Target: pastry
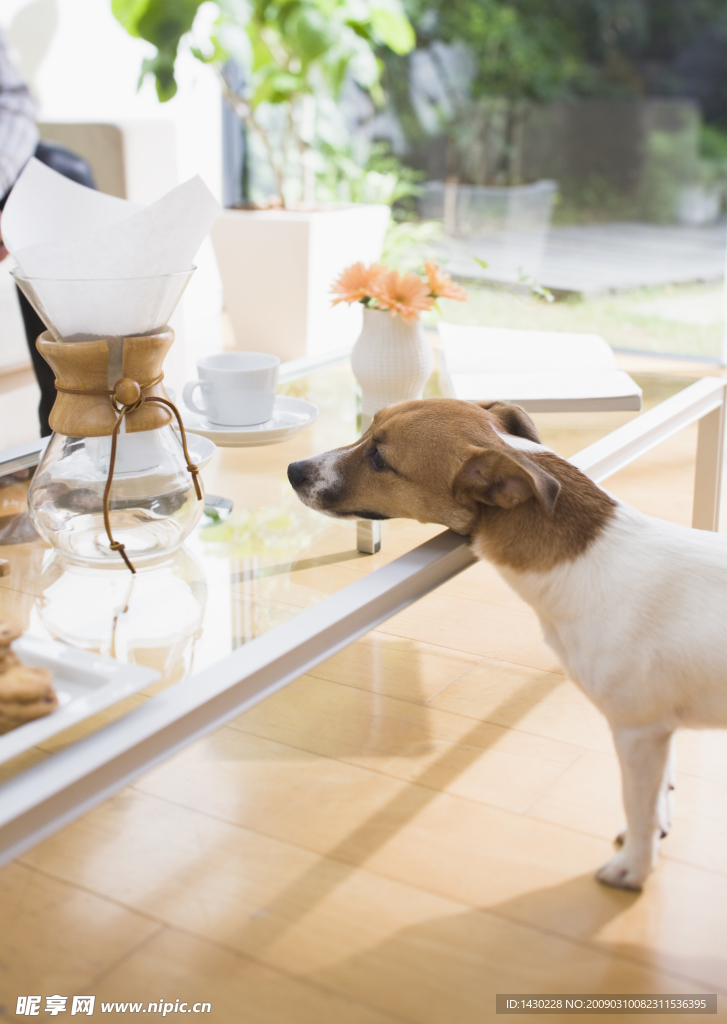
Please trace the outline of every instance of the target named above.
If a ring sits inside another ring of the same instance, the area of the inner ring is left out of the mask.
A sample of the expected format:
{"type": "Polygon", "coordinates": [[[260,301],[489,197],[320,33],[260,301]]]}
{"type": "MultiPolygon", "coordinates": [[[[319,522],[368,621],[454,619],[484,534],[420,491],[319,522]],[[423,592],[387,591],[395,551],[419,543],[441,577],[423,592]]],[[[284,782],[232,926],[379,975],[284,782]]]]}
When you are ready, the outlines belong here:
{"type": "Polygon", "coordinates": [[[24,665],[9,645],[22,634],[22,629],[14,623],[0,623],[0,733],[4,733],[35,719],[46,715],[55,710],[58,704],[57,697],[51,685],[52,673],[46,669],[24,665]]]}

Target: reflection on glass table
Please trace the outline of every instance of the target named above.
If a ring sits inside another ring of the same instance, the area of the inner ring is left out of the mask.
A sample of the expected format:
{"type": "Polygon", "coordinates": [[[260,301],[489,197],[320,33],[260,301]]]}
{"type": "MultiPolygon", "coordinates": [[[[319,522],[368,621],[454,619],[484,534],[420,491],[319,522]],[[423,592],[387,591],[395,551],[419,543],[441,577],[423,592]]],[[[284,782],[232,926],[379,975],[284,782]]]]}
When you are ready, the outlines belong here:
{"type": "MultiPolygon", "coordinates": [[[[8,539],[20,538],[22,542],[2,545],[2,554],[11,562],[11,574],[0,583],[0,619],[17,619],[32,637],[60,641],[75,648],[156,670],[161,678],[132,698],[58,737],[49,746],[55,750],[132,709],[144,699],[219,662],[236,649],[287,621],[442,529],[404,522],[393,526],[393,542],[386,553],[371,558],[356,550],[356,524],[327,518],[300,504],[285,475],[289,462],[354,440],[357,435],[355,382],[347,364],[316,373],[285,386],[288,393],[315,402],[321,414],[309,429],[281,444],[257,448],[219,448],[204,472],[206,491],[232,501],[231,513],[210,507],[182,549],[164,562],[140,567],[134,577],[121,567],[74,564],[49,548],[28,527],[23,500],[28,485],[16,477],[4,477],[2,489],[13,528],[8,539]]],[[[45,754],[35,750],[34,760],[45,754]]]]}

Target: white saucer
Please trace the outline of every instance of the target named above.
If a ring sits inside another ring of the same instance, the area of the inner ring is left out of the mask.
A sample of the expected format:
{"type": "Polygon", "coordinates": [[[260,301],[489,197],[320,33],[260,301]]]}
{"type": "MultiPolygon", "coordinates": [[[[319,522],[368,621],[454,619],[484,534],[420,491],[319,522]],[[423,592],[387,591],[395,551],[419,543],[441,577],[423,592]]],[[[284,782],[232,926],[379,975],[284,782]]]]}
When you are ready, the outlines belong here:
{"type": "MultiPolygon", "coordinates": [[[[188,438],[187,444],[191,462],[197,465],[200,470],[204,468],[210,461],[217,446],[204,436],[199,436],[195,435],[188,438]]],[[[187,425],[185,424],[185,430],[187,425]]]]}
{"type": "Polygon", "coordinates": [[[282,442],[312,423],[319,414],[319,408],[307,400],[277,395],[273,417],[265,423],[248,426],[225,426],[212,423],[197,413],[189,410],[185,407],[181,409],[185,430],[213,441],[216,445],[224,447],[240,447],[270,445],[282,442]]]}

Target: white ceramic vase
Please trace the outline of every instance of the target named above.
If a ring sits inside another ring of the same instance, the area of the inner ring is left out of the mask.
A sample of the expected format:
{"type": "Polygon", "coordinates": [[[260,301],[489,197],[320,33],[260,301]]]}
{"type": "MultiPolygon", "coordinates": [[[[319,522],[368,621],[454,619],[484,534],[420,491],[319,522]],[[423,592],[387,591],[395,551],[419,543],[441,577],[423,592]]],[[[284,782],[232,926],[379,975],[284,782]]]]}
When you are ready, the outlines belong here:
{"type": "Polygon", "coordinates": [[[351,360],[353,372],[362,390],[362,412],[365,430],[378,410],[399,401],[421,398],[424,387],[433,370],[433,352],[419,320],[409,323],[385,310],[364,309],[362,330],[353,348],[351,360]]]}

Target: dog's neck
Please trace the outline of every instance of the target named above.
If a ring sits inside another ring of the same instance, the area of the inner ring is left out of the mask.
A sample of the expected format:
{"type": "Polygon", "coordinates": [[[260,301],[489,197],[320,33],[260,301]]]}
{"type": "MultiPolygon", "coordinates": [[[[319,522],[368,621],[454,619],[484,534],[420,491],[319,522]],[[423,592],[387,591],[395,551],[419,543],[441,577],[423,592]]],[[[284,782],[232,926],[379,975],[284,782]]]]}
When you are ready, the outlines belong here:
{"type": "Polygon", "coordinates": [[[548,450],[529,451],[529,456],[562,484],[554,512],[548,513],[534,497],[511,509],[504,509],[497,506],[480,505],[471,533],[472,547],[478,557],[486,558],[501,567],[522,572],[546,572],[565,562],[573,561],[585,552],[604,531],[615,515],[616,502],[568,462],[548,450]]]}

